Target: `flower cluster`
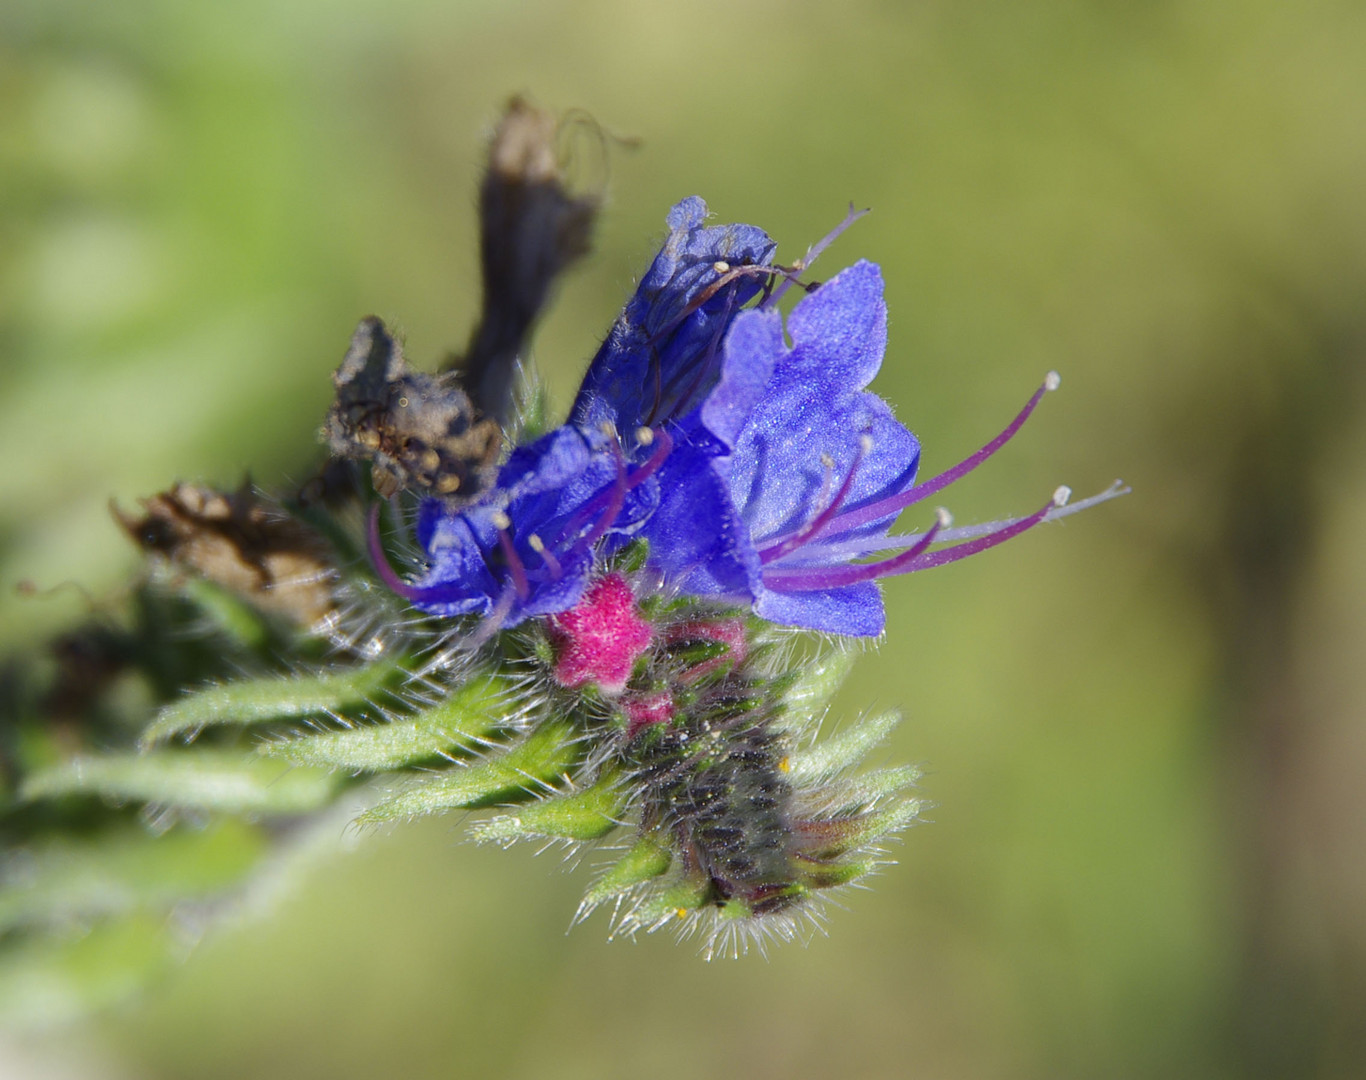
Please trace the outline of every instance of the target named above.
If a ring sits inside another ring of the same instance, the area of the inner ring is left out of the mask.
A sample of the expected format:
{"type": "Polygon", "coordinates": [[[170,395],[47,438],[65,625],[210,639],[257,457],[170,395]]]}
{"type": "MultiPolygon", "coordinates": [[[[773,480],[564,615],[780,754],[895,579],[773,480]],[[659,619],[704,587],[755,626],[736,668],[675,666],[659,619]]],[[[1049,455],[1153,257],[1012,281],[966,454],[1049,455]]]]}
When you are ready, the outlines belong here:
{"type": "Polygon", "coordinates": [[[877,265],[859,261],[804,297],[784,321],[775,301],[797,270],[773,266],[774,241],[752,225],[705,226],[706,205],[696,196],[679,203],[668,216],[670,235],[591,364],[566,425],[512,452],[489,493],[473,505],[453,506],[435,496],[422,501],[415,530],[427,567],[413,582],[401,582],[380,562],[393,588],[422,610],[441,616],[479,614],[504,627],[574,607],[606,556],[636,537],[649,542],[648,562],[663,586],[686,595],[745,605],[768,622],[844,635],[877,636],[886,621],[876,580],[961,559],[1086,504],[1068,507],[1065,487],[1032,515],[956,531],[942,511],[924,534],[892,535],[889,530],[901,511],[931,496],[985,461],[1014,435],[1058,378],[1051,374],[1011,424],[981,450],[934,479],[916,483],[921,446],[882,399],[865,389],[881,367],[887,336],[882,277],[877,265]]]}
{"type": "Polygon", "coordinates": [[[593,748],[570,769],[571,789],[548,794],[540,814],[558,825],[532,824],[528,809],[480,827],[483,838],[507,840],[531,836],[576,840],[617,821],[631,824],[637,841],[588,893],[581,914],[611,900],[622,934],[679,923],[685,935],[710,919],[706,951],[734,951],[751,937],[792,936],[825,890],[855,881],[879,864],[880,841],[914,821],[920,805],[897,794],[915,778],[905,769],[855,777],[851,768],[888,727],[852,728],[846,749],[801,750],[810,720],[788,695],[796,663],[776,627],[803,628],[838,639],[878,636],[886,623],[878,579],[953,562],[1114,494],[1118,489],[1070,506],[1065,487],[1030,515],[956,530],[942,509],[923,533],[893,534],[896,517],[978,467],[1012,439],[1059,377],[1051,373],[1008,426],[976,453],[929,480],[917,480],[921,444],[868,386],[881,366],[888,337],[880,268],[860,261],[817,287],[799,275],[856,213],[794,267],[777,265],[773,240],[752,225],[707,226],[703,200],[691,197],[672,208],[666,241],[589,367],[566,424],[510,451],[493,484],[473,501],[419,495],[415,531],[424,569],[406,582],[389,566],[373,515],[370,553],[391,589],[433,617],[478,616],[477,628],[452,631],[469,654],[491,641],[531,640],[531,662],[551,688],[549,714],[580,719],[576,737],[593,748]],[[806,292],[784,320],[776,301],[794,284],[806,292]],[[584,800],[598,808],[585,824],[566,823],[584,800]]]}
{"type": "MultiPolygon", "coordinates": [[[[882,866],[886,841],[919,819],[914,768],[861,769],[863,759],[896,725],[896,714],[869,715],[817,739],[827,702],[851,664],[850,641],[883,633],[881,579],[954,562],[1119,492],[1068,505],[1065,487],[1027,516],[956,529],[941,509],[921,533],[895,532],[897,518],[980,466],[1012,439],[1058,379],[1052,373],[998,436],[952,468],[922,480],[919,441],[869,387],[884,359],[888,322],[879,267],[859,261],[818,286],[804,272],[856,213],[793,265],[776,262],[774,240],[754,225],[709,225],[701,198],[684,199],[669,213],[667,238],[590,364],[565,424],[548,430],[538,408],[518,397],[519,356],[557,276],[587,251],[602,193],[574,191],[559,146],[565,119],[514,99],[493,136],[480,201],[483,308],[467,348],[432,373],[409,368],[401,343],[376,316],[362,320],[333,379],[336,395],[323,429],[331,460],[293,496],[179,485],[119,520],[151,561],[126,627],[94,622],[61,644],[53,688],[33,686],[0,758],[6,836],[41,840],[54,820],[123,841],[123,806],[137,804],[154,826],[129,866],[172,861],[205,815],[236,815],[264,841],[291,833],[266,820],[321,814],[344,797],[360,824],[493,808],[470,828],[479,841],[600,846],[604,859],[576,917],[607,906],[617,935],[668,928],[702,937],[708,957],[819,927],[823,898],[882,866]],[[135,673],[157,699],[154,715],[108,723],[140,695],[111,690],[135,673]],[[417,572],[394,570],[382,521],[415,540],[417,572]],[[795,287],[804,294],[785,316],[780,300],[795,287]]],[[[10,908],[57,934],[93,919],[142,918],[150,896],[170,910],[186,892],[137,878],[53,909],[51,881],[104,880],[112,870],[96,839],[75,876],[58,848],[10,908]]]]}

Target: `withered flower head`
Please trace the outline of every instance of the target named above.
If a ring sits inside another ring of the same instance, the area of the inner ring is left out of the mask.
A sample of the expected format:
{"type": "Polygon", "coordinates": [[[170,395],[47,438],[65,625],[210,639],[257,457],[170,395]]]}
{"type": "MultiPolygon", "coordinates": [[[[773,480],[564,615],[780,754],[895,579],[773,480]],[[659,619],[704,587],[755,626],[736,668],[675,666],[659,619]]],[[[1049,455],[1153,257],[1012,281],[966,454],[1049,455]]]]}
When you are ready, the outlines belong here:
{"type": "Polygon", "coordinates": [[[314,531],[258,498],[247,484],[230,495],[199,485],[178,484],[167,491],[141,501],[145,513],[140,517],[112,507],[115,517],[143,551],[159,553],[174,564],[232,592],[264,612],[304,627],[317,627],[332,615],[337,605],[334,589],[336,575],[329,547],[314,531]]]}
{"type": "Polygon", "coordinates": [[[555,277],[590,250],[592,228],[602,201],[598,192],[575,193],[566,173],[570,161],[568,133],[583,125],[596,132],[599,128],[580,114],[562,115],[535,107],[521,97],[512,98],[489,144],[487,169],[480,188],[480,251],[483,286],[482,314],[465,357],[452,361],[464,374],[467,389],[482,413],[505,423],[511,418],[517,360],[531,327],[545,303],[555,277]]]}
{"type": "Polygon", "coordinates": [[[332,378],[338,392],[323,429],[331,451],[339,457],[372,460],[374,487],[385,498],[406,487],[426,494],[467,500],[481,494],[490,482],[502,443],[499,425],[491,419],[479,419],[457,375],[408,371],[400,343],[389,333],[380,319],[372,316],[360,321],[344,360],[332,378]]]}

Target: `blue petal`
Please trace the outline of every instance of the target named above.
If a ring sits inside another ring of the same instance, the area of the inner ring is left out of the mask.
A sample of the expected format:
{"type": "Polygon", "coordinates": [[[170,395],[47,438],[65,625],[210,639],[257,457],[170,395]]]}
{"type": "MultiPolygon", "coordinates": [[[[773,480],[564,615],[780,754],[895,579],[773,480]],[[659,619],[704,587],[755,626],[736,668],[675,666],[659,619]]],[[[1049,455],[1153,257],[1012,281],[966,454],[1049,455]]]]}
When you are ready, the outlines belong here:
{"type": "MultiPolygon", "coordinates": [[[[579,600],[592,567],[593,553],[586,539],[610,511],[611,491],[622,471],[615,442],[599,431],[564,426],[515,451],[500,471],[496,485],[480,502],[456,511],[439,499],[424,500],[419,509],[416,536],[428,559],[428,569],[413,586],[422,593],[414,603],[421,609],[437,615],[488,614],[505,605],[504,625],[512,626],[528,617],[566,610],[579,600]],[[527,596],[518,597],[494,519],[505,514],[510,521],[509,536],[526,578],[527,596]],[[553,565],[530,542],[533,535],[551,552],[553,565]]],[[[653,477],[629,491],[610,531],[629,533],[653,514],[659,501],[658,479],[653,477]]]]}
{"type": "MultiPolygon", "coordinates": [[[[919,444],[880,398],[862,390],[879,369],[886,340],[886,310],[881,295],[881,276],[876,266],[863,262],[841,273],[796,307],[787,322],[795,344],[786,350],[771,312],[747,312],[737,318],[726,341],[727,364],[758,367],[769,364],[773,373],[735,445],[728,472],[733,497],[757,545],[802,527],[828,504],[853,469],[853,479],[843,505],[848,509],[912,483],[918,462],[919,444]]],[[[799,549],[790,556],[796,563],[810,557],[810,549],[799,549]]],[[[863,529],[884,529],[890,518],[863,529]]]]}
{"type": "Polygon", "coordinates": [[[875,583],[867,582],[835,589],[806,592],[782,592],[775,590],[764,590],[755,604],[755,613],[772,622],[830,633],[854,636],[877,636],[885,628],[885,614],[879,587],[875,583]]]}
{"type": "Polygon", "coordinates": [[[777,245],[757,227],[736,224],[704,228],[706,204],[695,196],[677,204],[667,217],[671,233],[589,367],[570,415],[574,423],[594,427],[608,420],[624,433],[684,417],[704,401],[718,375],[720,342],[731,317],[763,287],[759,276],[744,276],[730,281],[698,304],[701,297],[724,276],[716,265],[769,265],[777,245]]]}
{"type": "Polygon", "coordinates": [[[887,316],[880,268],[869,261],[861,260],[838,274],[800,302],[788,317],[788,332],[794,344],[794,355],[788,362],[789,369],[828,379],[832,383],[858,389],[867,386],[880,368],[887,341],[887,316]]]}
{"type": "Polygon", "coordinates": [[[758,586],[760,566],[746,527],[731,500],[728,485],[718,466],[715,446],[709,445],[705,433],[698,432],[694,439],[680,431],[673,451],[659,473],[660,503],[642,531],[650,543],[649,563],[684,593],[748,603],[754,600],[758,586]]]}
{"type": "Polygon", "coordinates": [[[776,310],[766,311],[752,310],[736,316],[726,336],[719,380],[700,410],[702,425],[728,448],[733,447],[756,407],[763,398],[772,379],[776,362],[784,350],[781,316],[776,310]]]}
{"type": "MultiPolygon", "coordinates": [[[[772,312],[746,312],[736,318],[725,342],[727,377],[732,369],[772,372],[762,393],[756,396],[729,458],[717,460],[750,537],[753,557],[783,538],[796,535],[839,497],[841,509],[850,509],[913,484],[919,457],[919,441],[897,421],[887,403],[863,389],[879,370],[886,344],[886,312],[878,267],[860,263],[842,272],[796,307],[786,323],[794,345],[786,348],[778,319],[772,312]]],[[[881,634],[885,619],[879,588],[873,581],[824,590],[784,591],[766,586],[759,577],[754,610],[769,621],[840,634],[866,636],[881,634]]],[[[818,581],[820,568],[847,565],[850,555],[825,548],[824,544],[884,534],[895,514],[851,530],[834,531],[785,553],[772,552],[774,568],[808,568],[818,581]]],[[[729,416],[731,402],[717,402],[717,412],[729,416]]]]}

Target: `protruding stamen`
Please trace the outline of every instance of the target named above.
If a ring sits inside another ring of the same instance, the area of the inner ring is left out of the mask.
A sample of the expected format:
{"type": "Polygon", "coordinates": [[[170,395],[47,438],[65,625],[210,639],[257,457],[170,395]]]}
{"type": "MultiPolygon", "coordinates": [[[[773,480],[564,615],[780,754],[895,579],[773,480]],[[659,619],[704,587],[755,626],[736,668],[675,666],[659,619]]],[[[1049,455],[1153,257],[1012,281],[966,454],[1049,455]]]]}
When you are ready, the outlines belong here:
{"type": "MultiPolygon", "coordinates": [[[[1129,493],[1130,489],[1118,479],[1109,487],[1100,493],[1075,502],[1070,501],[1061,506],[1054,505],[1044,517],[1044,524],[1060,520],[1115,498],[1129,493]]],[[[964,526],[947,528],[942,531],[939,538],[940,542],[967,540],[991,534],[1024,520],[1023,518],[1007,518],[964,526]]],[[[845,554],[846,547],[850,557],[895,545],[896,537],[889,537],[874,548],[861,543],[824,545],[823,551],[835,555],[845,554]]],[[[902,540],[910,540],[912,536],[905,536],[902,540]]]]}
{"type": "Polygon", "coordinates": [[[649,447],[653,442],[655,437],[653,429],[647,426],[640,426],[635,432],[637,444],[643,447],[649,447]]]}
{"type": "Polygon", "coordinates": [[[649,340],[649,344],[656,344],[680,325],[691,315],[728,285],[743,278],[780,275],[787,272],[782,268],[766,265],[749,264],[737,266],[729,266],[717,279],[698,291],[680,311],[660,326],[649,340]]]}
{"type": "Polygon", "coordinates": [[[806,254],[791,267],[781,283],[760,306],[766,308],[777,302],[791,285],[796,282],[801,272],[809,268],[826,249],[832,243],[857,220],[869,213],[870,209],[856,210],[852,201],[845,217],[836,227],[815,245],[809,248],[806,254]]]}
{"type": "Polygon", "coordinates": [[[619,445],[613,447],[617,470],[613,484],[583,505],[559,534],[562,542],[573,536],[594,513],[602,512],[593,527],[574,544],[575,550],[585,550],[600,539],[615,522],[624,506],[626,494],[651,476],[663,463],[673,448],[672,437],[661,427],[653,430],[652,441],[654,449],[649,459],[640,467],[628,473],[619,445]]]}
{"type": "Polygon", "coordinates": [[[992,456],[1014,437],[1036,408],[1044,395],[1059,384],[1056,373],[1050,372],[1043,385],[1039,387],[1024,407],[1003,431],[978,451],[961,462],[930,480],[912,487],[900,493],[886,497],[840,515],[825,524],[823,532],[827,534],[837,531],[843,532],[894,514],[928,497],[973,471],[992,456]]]}
{"type": "Polygon", "coordinates": [[[562,575],[562,568],[557,558],[546,546],[541,538],[535,533],[530,533],[527,538],[527,543],[544,561],[551,574],[552,580],[558,581],[562,575]]]}
{"type": "Polygon", "coordinates": [[[642,445],[658,444],[648,459],[638,468],[632,471],[627,480],[627,489],[632,489],[640,485],[659,469],[672,451],[673,439],[664,428],[641,430],[650,432],[650,438],[646,440],[642,439],[642,445]]]}
{"type": "Polygon", "coordinates": [[[1047,373],[1044,384],[1045,390],[1050,392],[1055,391],[1060,387],[1061,377],[1057,371],[1051,371],[1047,373]]]}
{"type": "Polygon", "coordinates": [[[929,530],[907,550],[891,558],[872,563],[852,564],[834,567],[813,567],[788,570],[763,571],[764,586],[772,589],[790,592],[813,591],[849,586],[881,577],[904,572],[934,543],[943,524],[943,517],[936,514],[936,520],[929,530]]]}
{"type": "MultiPolygon", "coordinates": [[[[853,462],[835,495],[814,518],[803,527],[759,551],[761,565],[767,565],[802,546],[820,533],[839,510],[848,496],[858,469],[866,453],[872,448],[873,440],[866,434],[860,437],[857,453],[853,462]]],[[[826,487],[829,483],[829,473],[834,469],[834,462],[827,453],[822,453],[821,458],[827,470],[826,487]]]]}
{"type": "Polygon", "coordinates": [[[719,274],[724,274],[729,272],[731,268],[729,263],[722,260],[718,260],[713,263],[713,269],[719,274]]]}
{"type": "Polygon", "coordinates": [[[376,503],[371,508],[367,522],[367,549],[373,568],[387,587],[396,594],[410,601],[416,601],[422,597],[424,590],[409,584],[401,579],[391,566],[384,548],[379,528],[380,503],[376,503]]]}
{"type": "Polygon", "coordinates": [[[616,473],[613,483],[606,491],[606,505],[598,519],[585,535],[576,542],[575,550],[586,550],[594,544],[611,528],[623,509],[628,490],[627,469],[619,447],[614,447],[614,454],[616,473]]]}
{"type": "Polygon", "coordinates": [[[994,532],[952,547],[923,555],[912,564],[904,567],[900,572],[912,572],[948,564],[998,545],[1030,529],[1048,519],[1050,513],[1062,505],[1057,499],[1062,492],[1071,492],[1064,487],[1041,509],[994,532]]]}
{"type": "Polygon", "coordinates": [[[1071,488],[1066,485],[1061,485],[1056,489],[1052,498],[1052,506],[1059,508],[1065,506],[1071,498],[1072,492],[1071,488]]]}
{"type": "Polygon", "coordinates": [[[494,528],[501,531],[505,531],[510,529],[512,524],[510,517],[504,511],[495,509],[490,515],[490,521],[494,528]]]}

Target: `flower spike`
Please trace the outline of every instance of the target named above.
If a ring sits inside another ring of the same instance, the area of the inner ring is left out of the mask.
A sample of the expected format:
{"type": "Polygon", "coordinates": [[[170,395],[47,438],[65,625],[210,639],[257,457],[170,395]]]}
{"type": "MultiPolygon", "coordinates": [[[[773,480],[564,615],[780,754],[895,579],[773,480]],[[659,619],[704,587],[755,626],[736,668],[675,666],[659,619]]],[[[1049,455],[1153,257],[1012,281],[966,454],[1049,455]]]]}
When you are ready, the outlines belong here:
{"type": "MultiPolygon", "coordinates": [[[[819,743],[813,732],[853,658],[849,639],[883,632],[881,579],[954,563],[1128,490],[1120,484],[1074,504],[1065,486],[1033,514],[958,528],[943,508],[922,533],[892,533],[897,516],[971,473],[1007,446],[1059,380],[1053,372],[996,438],[941,474],[917,484],[922,445],[870,386],[883,363],[888,327],[880,268],[861,261],[818,284],[800,276],[862,213],[854,210],[792,266],[776,262],[774,241],[750,224],[709,225],[701,198],[683,199],[668,215],[668,236],[590,365],[566,423],[556,428],[511,390],[527,334],[557,273],[583,253],[601,196],[573,193],[554,147],[560,120],[515,101],[495,138],[482,199],[485,308],[461,372],[409,371],[400,344],[376,318],[364,319],[339,370],[326,436],[335,457],[316,495],[290,506],[180,487],[148,504],[147,520],[123,522],[142,547],[173,563],[174,604],[138,612],[149,638],[133,640],[112,620],[69,684],[104,683],[132,664],[157,695],[172,670],[188,676],[146,719],[140,743],[100,752],[123,731],[90,688],[96,727],[20,721],[25,752],[1,763],[0,819],[27,850],[69,820],[93,837],[106,832],[98,799],[117,804],[106,820],[125,836],[130,801],[159,829],[176,829],[171,814],[301,817],[349,797],[362,826],[440,812],[497,809],[472,827],[477,841],[578,847],[616,836],[574,919],[606,905],[615,937],[668,928],[712,958],[821,931],[825,900],[885,865],[884,843],[919,819],[915,768],[858,771],[861,760],[896,725],[896,714],[872,715],[819,743]],[[382,519],[385,502],[410,528],[420,567],[390,561],[382,519]],[[173,656],[191,618],[223,627],[223,646],[173,656]],[[350,512],[328,519],[342,499],[364,503],[364,566],[350,512]],[[785,316],[777,304],[794,284],[805,293],[785,316]],[[356,461],[369,463],[371,483],[357,484],[356,461]],[[27,804],[55,799],[63,804],[31,814],[27,804]]],[[[144,889],[96,888],[89,910],[49,911],[59,888],[7,881],[12,938],[34,920],[81,927],[123,903],[142,926],[166,890],[159,878],[144,889]]],[[[132,857],[73,874],[61,849],[56,880],[100,883],[132,857]]]]}

